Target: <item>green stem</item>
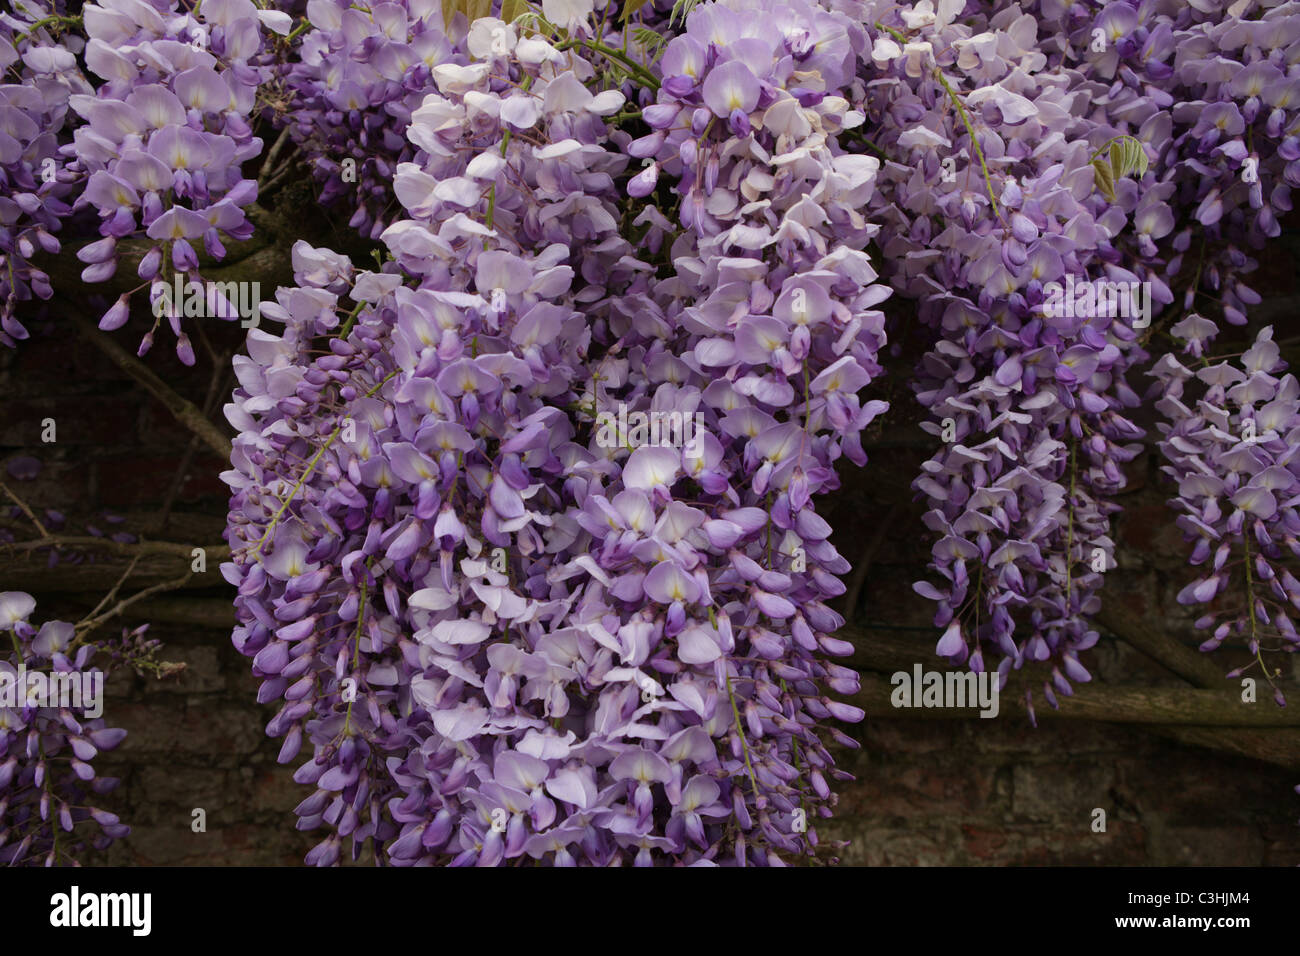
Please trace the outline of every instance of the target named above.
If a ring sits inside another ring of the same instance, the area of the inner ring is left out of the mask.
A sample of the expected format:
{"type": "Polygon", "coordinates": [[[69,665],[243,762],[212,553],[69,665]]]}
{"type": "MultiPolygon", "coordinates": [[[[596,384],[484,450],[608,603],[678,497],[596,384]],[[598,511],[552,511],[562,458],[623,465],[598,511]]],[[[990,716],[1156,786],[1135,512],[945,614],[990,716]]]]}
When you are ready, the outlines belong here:
{"type": "Polygon", "coordinates": [[[759,791],[755,775],[752,768],[746,739],[740,715],[733,691],[730,672],[727,676],[727,689],[737,732],[740,738],[745,766],[755,795],[757,796],[759,791]]]}
{"type": "Polygon", "coordinates": [[[1245,552],[1245,559],[1244,563],[1246,582],[1247,602],[1250,624],[1250,640],[1255,643],[1255,656],[1263,674],[1270,686],[1274,686],[1269,670],[1262,657],[1262,649],[1257,637],[1258,623],[1255,607],[1255,602],[1252,564],[1249,543],[1249,535],[1243,528],[1243,544],[1245,552]]]}
{"type": "MultiPolygon", "coordinates": [[[[268,538],[277,526],[285,512],[305,483],[314,472],[321,458],[342,432],[344,424],[340,423],[332,432],[325,443],[311,460],[303,474],[290,493],[281,503],[280,507],[270,521],[262,537],[254,547],[252,553],[259,554],[268,538]]],[[[401,370],[395,370],[366,393],[365,397],[371,397],[401,370]]]]}
{"type": "MultiPolygon", "coordinates": [[[[485,224],[489,230],[493,228],[495,203],[496,195],[494,182],[489,191],[488,207],[485,218],[485,224]]],[[[512,137],[512,131],[507,127],[503,133],[500,151],[501,158],[506,157],[508,146],[512,137]]],[[[527,75],[519,87],[525,94],[530,89],[533,79],[532,75],[527,75]]]]}
{"type": "Polygon", "coordinates": [[[879,146],[869,139],[857,129],[844,130],[842,134],[852,137],[863,144],[878,155],[883,159],[888,160],[888,154],[879,146]]]}
{"type": "MultiPolygon", "coordinates": [[[[972,148],[979,161],[993,209],[998,218],[1002,218],[993,189],[990,175],[988,171],[983,152],[968,114],[951,85],[936,63],[933,73],[944,88],[957,110],[966,128],[971,141],[972,148]]],[[[904,45],[910,41],[900,32],[877,21],[873,24],[880,30],[887,32],[895,39],[904,45]]]]}
{"type": "Polygon", "coordinates": [[[983,152],[968,114],[955,92],[940,69],[936,66],[933,73],[945,89],[957,110],[967,130],[971,143],[972,148],[979,161],[983,176],[994,213],[1001,219],[1001,215],[985,160],[983,152]]]}
{"type": "Polygon", "coordinates": [[[35,31],[47,26],[81,26],[83,21],[82,16],[69,16],[53,15],[34,22],[29,28],[17,36],[29,37],[35,31]]]}
{"type": "MultiPolygon", "coordinates": [[[[735,700],[730,673],[728,669],[726,682],[729,699],[738,734],[741,742],[744,761],[755,795],[759,793],[757,783],[750,760],[748,747],[738,707],[735,700]]],[[[711,626],[716,630],[718,626],[713,606],[707,608],[711,626]]]]}
{"type": "Polygon", "coordinates": [[[901,43],[905,44],[910,41],[901,32],[894,28],[886,26],[878,21],[873,25],[878,29],[888,33],[895,39],[901,43]]]}
{"type": "Polygon", "coordinates": [[[769,490],[766,499],[766,509],[769,515],[769,519],[765,528],[765,545],[767,565],[769,569],[772,567],[772,535],[773,521],[771,517],[774,505],[773,498],[774,491],[769,490]]]}
{"type": "MultiPolygon", "coordinates": [[[[798,774],[796,779],[802,781],[803,771],[799,745],[797,738],[792,738],[793,754],[793,762],[798,774]]],[[[804,809],[804,794],[802,788],[798,788],[798,792],[800,809],[804,809]]],[[[780,678],[779,683],[783,693],[788,694],[789,689],[784,678],[780,678]]]]}
{"type": "Polygon", "coordinates": [[[623,53],[595,40],[571,39],[556,46],[556,50],[561,52],[579,46],[600,54],[620,64],[632,75],[637,77],[643,84],[654,90],[659,90],[659,80],[645,67],[623,53]]]}
{"type": "Polygon", "coordinates": [[[344,324],[335,337],[344,340],[351,330],[357,318],[365,303],[360,301],[348,316],[344,324]]]}
{"type": "MultiPolygon", "coordinates": [[[[55,865],[57,865],[59,853],[59,830],[60,824],[54,796],[50,790],[50,778],[53,769],[47,761],[42,781],[42,787],[50,806],[51,817],[49,821],[52,838],[52,852],[55,865]]],[[[38,747],[41,759],[45,761],[43,742],[38,739],[38,747]]]]}

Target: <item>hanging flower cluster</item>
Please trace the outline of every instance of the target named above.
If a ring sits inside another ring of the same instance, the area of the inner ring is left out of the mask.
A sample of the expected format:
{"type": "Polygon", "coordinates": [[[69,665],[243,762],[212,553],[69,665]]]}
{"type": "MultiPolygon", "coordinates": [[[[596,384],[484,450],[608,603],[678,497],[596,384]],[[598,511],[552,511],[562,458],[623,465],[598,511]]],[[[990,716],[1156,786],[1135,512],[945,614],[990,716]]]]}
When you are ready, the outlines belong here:
{"type": "MultiPolygon", "coordinates": [[[[100,237],[77,251],[93,284],[129,261],[192,363],[182,312],[159,291],[249,235],[264,128],[310,165],[324,201],[381,246],[372,267],[302,241],[292,247],[294,282],[260,310],[283,330],[252,329],[227,417],[235,427],[226,577],[238,590],[235,641],[279,710],[267,728],[310,791],[297,810],[299,828],[327,831],[307,860],[326,866],[369,845],[380,864],[780,864],[817,852],[815,820],[833,809],[831,741],[863,712],[839,699],[859,689],[831,606],[847,568],[815,503],[836,486],[839,459],[866,464],[862,433],[889,409],[868,392],[888,357],[919,356],[911,382],[936,445],[913,486],[925,502],[934,573],[915,589],[936,604],[937,655],[977,671],[1029,671],[1050,706],[1083,681],[1106,576],[1116,565],[1111,523],[1141,431],[1131,374],[1150,369],[1174,506],[1201,574],[1179,597],[1204,609],[1207,651],[1236,634],[1256,656],[1295,646],[1297,389],[1269,329],[1250,329],[1244,356],[1214,355],[1260,297],[1247,281],[1300,179],[1300,16],[1292,4],[895,0],[419,2],[98,0],[77,14],[35,0],[0,18],[0,65],[20,80],[0,87],[0,339],[22,339],[16,304],[52,293],[32,258],[59,249],[56,230],[88,221],[100,237]]],[[[128,320],[130,292],[100,320],[109,331],[128,320]]],[[[236,314],[208,283],[209,314],[236,314]]]]}
{"type": "MultiPolygon", "coordinates": [[[[1300,583],[1291,571],[1300,555],[1300,469],[1296,463],[1300,388],[1282,361],[1270,329],[1265,329],[1238,361],[1220,361],[1188,369],[1170,353],[1153,369],[1164,393],[1157,406],[1167,420],[1158,425],[1163,436],[1159,446],[1168,463],[1162,468],[1177,483],[1178,495],[1170,503],[1179,513],[1178,524],[1192,545],[1191,564],[1205,567],[1204,575],[1186,585],[1177,596],[1180,604],[1207,606],[1196,626],[1213,631],[1201,649],[1214,650],[1233,633],[1242,639],[1270,684],[1278,672],[1264,661],[1264,653],[1292,649],[1300,643],[1291,615],[1300,608],[1300,583]]],[[[1284,704],[1282,692],[1275,688],[1277,702],[1284,704]]]]}
{"type": "MultiPolygon", "coordinates": [[[[1157,381],[1149,395],[1168,419],[1160,446],[1181,494],[1172,503],[1193,546],[1192,564],[1203,564],[1209,540],[1195,520],[1220,526],[1214,497],[1185,502],[1181,488],[1202,479],[1233,491],[1254,472],[1237,472],[1238,458],[1230,453],[1242,432],[1232,432],[1225,448],[1197,447],[1207,421],[1219,428],[1231,414],[1248,430],[1253,410],[1276,400],[1285,404],[1288,389],[1270,328],[1259,330],[1245,373],[1251,385],[1236,387],[1240,368],[1214,361],[1213,347],[1224,326],[1245,326],[1249,308],[1261,300],[1246,278],[1258,267],[1258,251],[1281,233],[1278,218],[1292,209],[1291,190],[1300,184],[1300,58],[1300,14],[1290,6],[1266,3],[1230,4],[1217,1],[1165,8],[1121,3],[1096,4],[1094,9],[1072,8],[1064,23],[1057,9],[1043,25],[1070,41],[1052,61],[1079,71],[1092,98],[1092,115],[1141,140],[1156,161],[1159,174],[1145,178],[1143,188],[1117,184],[1117,203],[1130,213],[1133,228],[1121,248],[1126,256],[1138,257],[1172,289],[1181,290],[1181,309],[1168,316],[1168,330],[1186,355],[1187,370],[1169,354],[1154,365],[1157,381]],[[1182,382],[1210,392],[1184,404],[1182,382]],[[1279,391],[1264,399],[1271,382],[1279,391]]],[[[1260,664],[1259,639],[1285,647],[1292,641],[1289,621],[1250,613],[1256,590],[1265,589],[1285,605],[1300,600],[1294,577],[1278,574],[1237,585],[1229,571],[1216,586],[1229,606],[1243,593],[1247,624],[1225,611],[1232,627],[1219,626],[1204,649],[1211,650],[1230,633],[1238,634],[1260,664]]],[[[1296,520],[1291,498],[1279,489],[1276,512],[1265,519],[1242,511],[1225,537],[1214,544],[1232,551],[1234,569],[1244,549],[1257,546],[1265,564],[1286,557],[1262,538],[1252,546],[1235,523],[1255,519],[1287,526],[1296,520]]],[[[1212,588],[1206,578],[1192,580],[1179,599],[1197,604],[1212,588]]],[[[1215,574],[1224,570],[1228,552],[1216,553],[1215,574]]],[[[1251,447],[1247,458],[1268,453],[1251,447]]],[[[1229,517],[1239,510],[1224,502],[1229,517]]],[[[1284,434],[1289,425],[1275,419],[1284,434]]]]}
{"type": "MultiPolygon", "coordinates": [[[[600,39],[567,48],[478,20],[496,39],[473,64],[440,64],[408,130],[416,158],[397,167],[393,187],[408,216],[382,233],[394,262],[381,273],[354,273],[346,266],[309,275],[301,248],[300,289],[280,292],[283,339],[256,332],[231,419],[242,430],[234,458],[230,579],[241,587],[239,645],[266,680],[262,698],[287,700],[268,731],[286,735],[285,760],[307,735],[316,753],[297,775],[318,789],[299,809],[303,826],[336,826],[310,860],[333,863],[343,838],[388,837],[391,862],[493,863],[529,859],[552,863],[775,862],[812,847],[808,816],[831,812],[824,722],[862,713],[825,695],[856,691],[856,674],[823,659],[849,648],[829,635],[842,622],[825,604],[845,567],[809,501],[836,481],[830,464],[843,452],[861,461],[860,432],[882,405],[858,402],[883,338],[873,268],[858,246],[870,229],[843,237],[827,220],[853,221],[877,163],[836,154],[827,144],[840,128],[831,85],[804,71],[824,108],[814,129],[788,91],[713,130],[698,129],[698,169],[661,159],[684,183],[682,203],[631,203],[649,194],[611,138],[608,118],[626,105],[622,91],[592,87],[600,39]],[[354,313],[323,359],[306,351],[312,338],[335,328],[340,307],[332,277],[350,278],[354,313]],[[682,440],[645,445],[610,422],[660,414],[682,440]],[[620,218],[642,227],[650,255],[673,255],[678,272],[663,279],[619,230],[620,218]],[[741,181],[771,199],[742,216],[741,181]],[[674,236],[673,214],[698,227],[674,236]],[[687,209],[711,203],[708,220],[687,209]]],[[[711,51],[699,66],[728,70],[702,10],[678,43],[711,51]]],[[[681,107],[662,94],[657,123],[711,94],[681,90],[681,107]]],[[[762,69],[801,41],[775,31],[762,69]]],[[[627,150],[640,157],[668,141],[655,133],[627,150]]],[[[799,14],[784,9],[791,35],[799,14]]]]}
{"type": "Polygon", "coordinates": [[[1108,518],[1117,509],[1110,499],[1124,482],[1120,466],[1137,452],[1128,442],[1142,433],[1125,415],[1138,402],[1123,374],[1146,355],[1138,343],[1140,295],[1168,303],[1169,289],[1140,264],[1119,255],[1114,244],[1126,224],[1122,212],[1096,194],[1093,158],[1112,130],[1075,119],[1084,94],[1069,90],[1058,74],[1046,73],[1033,20],[1025,17],[985,34],[954,20],[962,4],[942,3],[895,11],[896,26],[878,21],[859,87],[874,147],[890,156],[882,171],[892,187],[877,194],[888,280],[917,305],[919,318],[938,336],[918,367],[917,395],[932,417],[924,426],[940,446],[914,484],[931,505],[925,522],[935,537],[933,566],[942,583],[919,582],[916,590],[938,603],[939,655],[978,671],[997,668],[1004,683],[1011,669],[1042,661],[1051,671],[1042,693],[1050,703],[1090,677],[1078,656],[1098,639],[1087,618],[1099,608],[1097,593],[1114,558],[1108,518]]]}
{"type": "MultiPolygon", "coordinates": [[[[879,192],[889,284],[918,302],[919,317],[942,336],[919,366],[918,395],[932,413],[926,428],[944,444],[915,483],[933,505],[927,522],[936,536],[934,566],[944,583],[919,582],[918,591],[938,602],[939,654],[984,670],[990,645],[997,648],[1002,672],[1041,660],[1052,668],[1043,692],[1049,703],[1088,675],[1077,655],[1098,639],[1089,626],[1106,570],[1115,567],[1108,520],[1141,431],[1125,412],[1139,403],[1124,373],[1147,357],[1144,345],[1191,271],[1184,255],[1198,232],[1202,241],[1183,307],[1191,310],[1197,297],[1214,298],[1229,323],[1244,323],[1244,308],[1260,300],[1239,278],[1255,266],[1241,251],[1276,233],[1276,212],[1288,209],[1294,122],[1285,60],[1292,15],[1260,6],[1258,24],[1216,21],[1213,11],[1181,7],[1177,15],[1124,3],[1084,5],[1001,6],[985,19],[965,15],[962,3],[919,3],[909,8],[875,10],[872,59],[879,72],[863,71],[862,102],[875,147],[891,157],[881,171],[896,184],[879,192]],[[1208,37],[1239,61],[1234,69],[1206,42],[1208,37]]],[[[1215,323],[1195,313],[1172,326],[1173,335],[1194,334],[1197,350],[1218,331],[1215,323]]]]}
{"type": "Polygon", "coordinates": [[[49,29],[57,23],[62,8],[44,3],[26,2],[23,15],[0,11],[0,70],[16,76],[21,82],[0,84],[0,344],[11,347],[30,334],[15,314],[19,302],[48,299],[54,293],[47,274],[30,261],[38,252],[57,253],[62,246],[54,234],[72,211],[68,201],[76,177],[64,169],[58,151],[59,135],[68,119],[69,97],[92,91],[77,65],[76,54],[82,46],[81,38],[73,37],[60,44],[54,40],[49,29]]]}
{"type": "MultiPolygon", "coordinates": [[[[448,36],[439,4],[399,2],[387,3],[371,15],[345,0],[318,0],[307,6],[309,28],[303,37],[297,59],[284,67],[284,81],[293,99],[284,120],[319,185],[321,203],[332,204],[348,198],[355,210],[348,224],[372,238],[379,236],[392,212],[392,179],[398,164],[411,160],[415,147],[403,133],[430,86],[431,69],[439,64],[467,64],[465,36],[458,45],[448,36]]],[[[477,29],[468,48],[481,49],[482,27],[477,29]]]]}
{"type": "Polygon", "coordinates": [[[291,19],[279,11],[258,10],[250,0],[208,0],[196,14],[176,4],[153,4],[138,0],[108,2],[83,7],[87,43],[84,53],[85,69],[97,78],[95,92],[71,95],[69,105],[84,121],[61,152],[70,159],[69,173],[86,179],[73,209],[90,208],[98,214],[101,239],[79,248],[83,280],[91,284],[111,278],[119,266],[118,243],[135,237],[153,240],[136,264],[141,286],[119,297],[100,320],[100,328],[112,331],[127,323],[133,292],[148,286],[155,323],[139,344],[139,355],[148,351],[164,314],[176,339],[176,354],[186,365],[194,364],[193,346],[182,326],[183,303],[173,292],[173,275],[202,286],[205,314],[229,320],[240,314],[217,284],[203,284],[199,271],[200,250],[218,261],[226,255],[224,241],[248,239],[254,231],[243,210],[257,197],[257,183],[243,176],[241,164],[261,154],[262,142],[253,132],[249,121],[265,71],[252,64],[262,50],[264,27],[286,33],[291,19]]]}
{"type": "MultiPolygon", "coordinates": [[[[95,647],[77,643],[73,624],[50,620],[38,626],[29,621],[37,603],[29,594],[13,591],[0,593],[0,639],[13,646],[0,657],[0,864],[10,866],[31,863],[49,866],[74,862],[88,843],[101,850],[130,831],[116,815],[97,806],[97,797],[113,791],[119,780],[97,774],[91,763],[99,752],[117,748],[127,732],[109,727],[100,717],[104,672],[89,666],[95,647]],[[55,695],[56,689],[69,693],[71,704],[63,707],[55,695]]],[[[132,637],[118,646],[116,658],[145,655],[152,649],[132,637]]]]}

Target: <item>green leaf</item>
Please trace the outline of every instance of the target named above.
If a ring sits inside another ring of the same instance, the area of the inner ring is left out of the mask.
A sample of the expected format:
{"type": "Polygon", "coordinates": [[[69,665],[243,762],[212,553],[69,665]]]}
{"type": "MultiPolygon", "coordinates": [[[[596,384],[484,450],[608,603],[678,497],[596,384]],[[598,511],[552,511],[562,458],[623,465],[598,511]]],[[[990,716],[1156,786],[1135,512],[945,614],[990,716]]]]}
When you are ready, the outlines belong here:
{"type": "Polygon", "coordinates": [[[473,24],[476,20],[490,15],[492,6],[491,0],[466,0],[464,5],[469,23],[473,24]]]}
{"type": "Polygon", "coordinates": [[[529,11],[529,6],[527,0],[503,0],[501,19],[507,23],[512,23],[520,16],[529,11]]]}
{"type": "Polygon", "coordinates": [[[552,24],[539,12],[535,9],[528,9],[516,18],[513,23],[522,36],[541,35],[548,38],[553,38],[557,32],[557,28],[552,24]]]}
{"type": "Polygon", "coordinates": [[[1096,186],[1108,201],[1115,202],[1115,189],[1117,181],[1130,175],[1140,180],[1149,168],[1149,161],[1142,143],[1132,136],[1120,136],[1103,145],[1093,156],[1091,163],[1094,169],[1096,186]]]}
{"type": "Polygon", "coordinates": [[[684,23],[687,16],[696,5],[698,4],[699,0],[676,0],[670,14],[669,27],[673,26],[678,21],[684,23]]]}
{"type": "Polygon", "coordinates": [[[667,43],[667,38],[647,27],[636,27],[631,30],[631,35],[635,43],[643,50],[649,58],[650,64],[656,62],[663,53],[667,43]]]}
{"type": "Polygon", "coordinates": [[[621,19],[626,23],[631,17],[631,16],[646,4],[649,0],[626,0],[621,19]]]}
{"type": "Polygon", "coordinates": [[[1115,178],[1110,163],[1104,158],[1094,159],[1091,165],[1094,170],[1096,187],[1108,201],[1112,202],[1116,201],[1115,188],[1115,178]]]}
{"type": "Polygon", "coordinates": [[[1148,159],[1140,141],[1130,136],[1125,136],[1116,140],[1111,146],[1109,155],[1111,168],[1116,180],[1134,174],[1139,180],[1148,169],[1148,159]]]}
{"type": "Polygon", "coordinates": [[[455,15],[458,9],[463,9],[462,3],[457,0],[441,0],[441,10],[444,29],[449,30],[455,15]]]}

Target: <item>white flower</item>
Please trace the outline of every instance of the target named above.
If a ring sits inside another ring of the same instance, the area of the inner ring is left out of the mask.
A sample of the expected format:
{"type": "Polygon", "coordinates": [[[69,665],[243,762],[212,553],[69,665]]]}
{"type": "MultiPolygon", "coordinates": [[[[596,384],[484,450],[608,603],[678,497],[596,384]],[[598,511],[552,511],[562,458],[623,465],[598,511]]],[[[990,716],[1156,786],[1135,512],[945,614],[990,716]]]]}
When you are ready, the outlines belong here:
{"type": "Polygon", "coordinates": [[[536,68],[545,62],[562,62],[564,58],[552,45],[544,40],[534,37],[519,41],[515,49],[515,56],[522,65],[536,68]]]}
{"type": "Polygon", "coordinates": [[[262,24],[272,31],[280,35],[288,35],[292,28],[292,17],[286,12],[274,10],[257,10],[257,16],[262,24]]]}
{"type": "Polygon", "coordinates": [[[472,89],[484,80],[490,68],[486,62],[463,66],[450,63],[444,63],[432,68],[431,73],[440,91],[444,93],[463,94],[472,89]]]}
{"type": "Polygon", "coordinates": [[[932,59],[932,45],[928,42],[911,42],[905,45],[903,52],[906,57],[906,63],[905,70],[908,76],[915,77],[921,76],[925,70],[927,62],[932,59]]]}
{"type": "Polygon", "coordinates": [[[965,0],[939,0],[936,18],[937,28],[942,29],[952,22],[962,11],[965,6],[965,0]]]}
{"type": "Polygon", "coordinates": [[[877,66],[884,67],[891,63],[902,54],[902,50],[894,40],[886,35],[882,35],[876,39],[872,49],[872,58],[877,66]]]}
{"type": "Polygon", "coordinates": [[[513,28],[497,18],[486,17],[477,19],[471,26],[466,41],[471,54],[478,59],[498,58],[508,56],[514,49],[517,43],[517,37],[513,28]]]}
{"type": "Polygon", "coordinates": [[[980,106],[987,101],[992,101],[998,106],[1006,123],[1014,125],[1038,114],[1038,108],[1032,101],[999,85],[992,85],[975,90],[966,95],[967,103],[973,106],[980,106]]]}
{"type": "Polygon", "coordinates": [[[555,25],[568,29],[584,22],[591,16],[595,7],[595,0],[543,0],[542,6],[544,16],[555,25]]]}
{"type": "Polygon", "coordinates": [[[998,35],[987,31],[964,40],[956,40],[953,45],[959,52],[957,64],[960,69],[968,72],[973,71],[984,63],[993,59],[997,54],[998,35]]]}
{"type": "Polygon", "coordinates": [[[899,13],[909,30],[917,30],[923,27],[931,25],[935,22],[934,6],[931,0],[921,0],[910,9],[900,9],[899,13]]]}
{"type": "Polygon", "coordinates": [[[439,135],[460,129],[465,120],[465,109],[434,92],[426,95],[420,107],[413,111],[407,136],[410,141],[432,155],[446,156],[452,154],[453,150],[439,139],[439,135]]]}
{"type": "Polygon", "coordinates": [[[25,621],[35,608],[36,602],[28,593],[12,591],[0,593],[0,630],[10,630],[18,621],[25,621]]]}

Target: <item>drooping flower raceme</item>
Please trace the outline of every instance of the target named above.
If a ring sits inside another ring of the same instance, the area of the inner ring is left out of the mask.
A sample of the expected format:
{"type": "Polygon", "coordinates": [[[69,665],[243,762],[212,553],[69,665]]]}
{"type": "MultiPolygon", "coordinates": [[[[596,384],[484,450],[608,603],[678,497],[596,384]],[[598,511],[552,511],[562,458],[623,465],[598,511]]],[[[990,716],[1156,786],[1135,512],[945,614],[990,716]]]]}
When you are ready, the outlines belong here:
{"type": "Polygon", "coordinates": [[[1094,152],[1114,131],[1074,119],[1080,98],[1057,76],[1043,74],[1032,23],[1019,22],[1004,34],[979,34],[952,19],[957,8],[942,3],[936,13],[896,13],[898,26],[878,25],[863,72],[863,103],[877,148],[899,158],[882,170],[892,187],[877,194],[888,275],[938,337],[921,362],[915,388],[932,417],[924,426],[940,446],[914,485],[931,503],[925,522],[935,537],[933,566],[943,583],[919,582],[916,590],[938,603],[939,655],[978,671],[996,667],[1005,682],[1011,670],[1041,661],[1050,670],[1042,690],[1049,703],[1090,677],[1078,656],[1098,639],[1088,620],[1096,610],[1104,572],[1115,565],[1108,521],[1138,429],[1124,414],[1138,399],[1123,378],[1128,366],[1143,359],[1138,330],[1152,305],[1170,301],[1169,290],[1140,264],[1114,254],[1126,217],[1095,192],[1094,152]],[[1090,295],[1063,308],[1059,292],[1076,284],[1090,295]],[[1102,304],[1093,288],[1123,290],[1102,304]],[[951,110],[931,111],[927,104],[943,101],[951,110]],[[1132,308],[1145,298],[1143,317],[1132,308]]]}
{"type": "Polygon", "coordinates": [[[97,774],[92,764],[97,753],[118,747],[126,731],[108,727],[101,717],[104,672],[89,665],[96,649],[90,644],[77,645],[73,624],[50,620],[38,626],[29,621],[37,603],[29,594],[14,591],[0,593],[0,638],[14,648],[0,656],[0,864],[64,865],[75,862],[88,843],[101,850],[130,831],[116,815],[100,807],[98,797],[113,791],[119,780],[97,774]]]}
{"type": "MultiPolygon", "coordinates": [[[[935,603],[939,656],[975,670],[1028,671],[1050,705],[1091,677],[1085,662],[1115,552],[1110,525],[1140,432],[1129,378],[1172,340],[1151,366],[1173,502],[1199,572],[1179,598],[1205,607],[1206,650],[1235,635],[1257,656],[1293,646],[1296,388],[1267,329],[1220,357],[1258,299],[1249,277],[1300,179],[1296,13],[1291,4],[797,0],[643,4],[634,11],[598,0],[495,5],[480,19],[433,2],[99,0],[74,13],[59,0],[31,0],[1,18],[0,168],[0,337],[9,346],[28,334],[15,310],[53,293],[40,256],[74,240],[91,288],[130,261],[158,316],[168,315],[181,359],[193,361],[184,314],[160,299],[166,278],[194,279],[254,230],[257,164],[267,134],[312,170],[321,200],[381,247],[371,264],[301,241],[291,251],[295,280],[261,310],[283,328],[252,330],[236,368],[227,579],[238,587],[236,643],[281,709],[267,726],[307,787],[297,825],[328,830],[308,861],[327,865],[371,842],[377,863],[781,864],[817,847],[809,817],[831,814],[834,721],[858,719],[856,672],[835,662],[843,561],[817,508],[842,459],[864,464],[863,432],[888,409],[868,392],[890,357],[920,356],[910,380],[936,445],[913,485],[925,501],[933,574],[916,589],[935,603]]],[[[100,319],[108,331],[127,321],[131,292],[100,319]]]]}
{"type": "Polygon", "coordinates": [[[89,93],[92,89],[78,67],[75,54],[82,48],[79,37],[56,43],[48,28],[36,24],[62,12],[62,6],[30,1],[19,14],[0,11],[0,69],[17,76],[21,82],[0,84],[0,344],[10,347],[30,334],[15,313],[20,302],[49,299],[53,292],[48,275],[31,261],[38,252],[58,253],[62,245],[55,235],[72,210],[68,200],[75,190],[76,175],[66,170],[58,151],[61,133],[69,120],[69,97],[89,93]]]}
{"type": "MultiPolygon", "coordinates": [[[[249,0],[213,0],[194,13],[175,3],[107,0],[85,5],[76,17],[63,15],[63,5],[24,4],[28,19],[7,15],[0,19],[0,66],[18,70],[25,84],[0,87],[6,134],[0,159],[3,181],[15,192],[0,211],[0,293],[0,327],[6,345],[27,335],[12,313],[20,300],[51,295],[48,276],[28,262],[38,249],[51,254],[61,248],[53,233],[64,219],[81,214],[97,217],[99,238],[76,248],[85,283],[101,283],[117,273],[121,244],[132,239],[145,245],[134,264],[142,284],[120,295],[99,320],[101,329],[114,330],[126,323],[135,292],[149,288],[149,306],[158,320],[140,343],[139,354],[147,352],[164,315],[176,338],[176,353],[186,365],[195,363],[182,304],[170,292],[176,275],[183,285],[200,282],[199,255],[223,259],[227,242],[247,240],[253,232],[244,210],[257,198],[257,181],[245,177],[241,166],[261,153],[262,143],[252,130],[259,89],[270,73],[260,62],[267,32],[286,32],[291,18],[276,10],[260,10],[249,0]],[[66,21],[81,21],[85,36],[71,35],[66,45],[51,43],[51,31],[66,30],[66,21]]],[[[203,284],[203,314],[230,320],[241,314],[217,284],[203,284]]]]}
{"type": "MultiPolygon", "coordinates": [[[[1270,684],[1279,671],[1265,660],[1264,653],[1292,650],[1300,641],[1292,617],[1300,607],[1300,583],[1294,573],[1300,552],[1300,467],[1296,462],[1300,384],[1286,370],[1270,328],[1265,328],[1238,361],[1224,360],[1189,369],[1169,354],[1153,370],[1164,393],[1157,406],[1164,416],[1160,449],[1168,462],[1162,469],[1177,483],[1178,495],[1170,503],[1179,513],[1178,524],[1193,547],[1189,560],[1205,572],[1180,590],[1177,601],[1188,606],[1206,605],[1197,627],[1212,631],[1201,649],[1213,650],[1233,634],[1244,643],[1270,684]]],[[[1281,690],[1274,688],[1277,701],[1285,703],[1281,690]]]]}
{"type": "MultiPolygon", "coordinates": [[[[623,92],[586,86],[591,66],[537,37],[476,63],[438,68],[407,134],[419,151],[396,170],[395,189],[407,215],[382,233],[394,262],[379,273],[357,273],[350,293],[356,312],[325,358],[308,352],[309,341],[338,327],[339,297],[299,272],[300,288],[279,293],[284,336],[255,335],[232,419],[241,429],[231,481],[234,561],[225,571],[241,590],[238,644],[265,678],[262,699],[287,699],[268,731],[287,736],[282,759],[291,759],[306,736],[315,752],[297,778],[318,788],[299,808],[303,826],[334,826],[310,861],[332,863],[344,838],[377,837],[393,863],[729,861],[771,863],[810,847],[809,814],[829,812],[831,764],[817,728],[861,713],[825,695],[857,688],[853,672],[820,659],[848,647],[830,636],[840,619],[821,602],[843,590],[833,575],[845,569],[809,499],[835,482],[830,465],[843,449],[860,458],[859,431],[880,408],[857,404],[881,340],[867,257],[820,234],[804,185],[836,214],[870,185],[872,163],[837,163],[828,149],[786,179],[771,218],[794,232],[765,254],[724,257],[727,241],[709,229],[676,241],[680,276],[661,280],[617,228],[633,179],[604,119],[624,106],[623,92]],[[624,411],[698,414],[705,425],[690,445],[608,446],[598,417],[621,402],[624,411]],[[715,287],[718,270],[735,270],[729,295],[752,289],[754,315],[732,326],[679,278],[715,287]]],[[[646,234],[673,230],[668,210],[643,203],[646,234]]],[[[652,255],[669,253],[663,238],[646,242],[652,255]]],[[[729,132],[700,149],[726,151],[729,132]]]]}

